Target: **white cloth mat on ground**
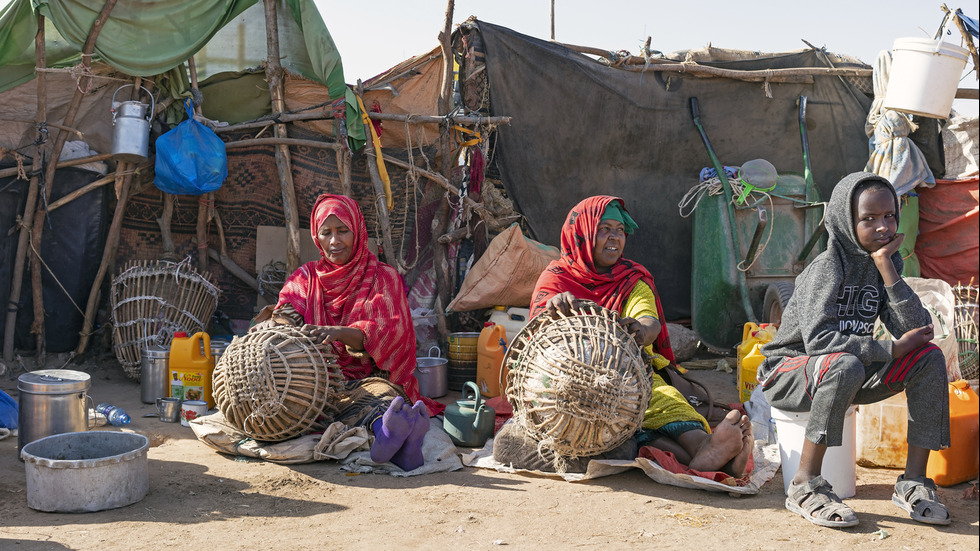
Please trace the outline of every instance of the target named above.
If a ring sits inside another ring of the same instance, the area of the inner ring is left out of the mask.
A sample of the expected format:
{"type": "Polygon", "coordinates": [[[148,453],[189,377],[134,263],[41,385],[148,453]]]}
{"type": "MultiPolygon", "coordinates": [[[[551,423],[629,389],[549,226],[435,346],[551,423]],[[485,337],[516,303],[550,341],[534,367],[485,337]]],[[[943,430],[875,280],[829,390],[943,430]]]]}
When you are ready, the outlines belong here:
{"type": "Polygon", "coordinates": [[[756,439],[753,451],[754,468],[747,486],[731,486],[712,480],[687,474],[679,474],[668,471],[655,462],[644,458],[637,458],[633,460],[591,460],[585,473],[567,473],[561,474],[519,469],[497,462],[493,456],[493,439],[489,439],[484,447],[462,455],[462,464],[473,467],[493,469],[499,472],[514,473],[522,472],[542,476],[558,477],[571,482],[583,481],[616,474],[635,468],[643,470],[650,478],[659,483],[688,488],[730,493],[731,494],[757,494],[762,486],[772,478],[780,465],[778,446],[756,439]]]}
{"type": "Polygon", "coordinates": [[[307,434],[283,442],[273,443],[259,442],[252,439],[228,422],[219,411],[199,418],[189,422],[199,441],[224,454],[256,458],[283,464],[295,464],[326,460],[337,460],[342,463],[341,470],[363,473],[372,472],[388,474],[400,477],[458,470],[463,468],[455,446],[443,429],[441,420],[430,419],[430,428],[423,441],[422,451],[425,462],[421,467],[407,472],[390,463],[378,464],[370,460],[370,448],[373,438],[365,427],[350,427],[338,422],[332,424],[321,434],[307,434]]]}

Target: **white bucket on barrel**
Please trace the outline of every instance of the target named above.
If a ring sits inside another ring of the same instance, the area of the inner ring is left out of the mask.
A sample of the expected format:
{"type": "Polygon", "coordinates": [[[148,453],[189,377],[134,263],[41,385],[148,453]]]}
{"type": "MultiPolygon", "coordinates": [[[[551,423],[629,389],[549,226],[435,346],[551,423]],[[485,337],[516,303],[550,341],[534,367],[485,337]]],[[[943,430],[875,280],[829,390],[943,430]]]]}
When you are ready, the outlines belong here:
{"type": "MultiPolygon", "coordinates": [[[[855,408],[851,405],[845,415],[842,445],[838,447],[830,447],[824,457],[821,475],[833,488],[835,493],[842,499],[853,497],[856,492],[856,476],[855,472],[856,458],[855,408]]],[[[771,416],[775,423],[780,455],[784,486],[784,492],[788,491],[789,486],[799,467],[801,453],[805,437],[805,432],[810,412],[790,412],[772,407],[771,416]]]]}
{"type": "Polygon", "coordinates": [[[884,103],[884,108],[921,116],[944,119],[948,118],[962,72],[965,68],[969,53],[967,49],[950,43],[923,38],[901,38],[895,40],[893,47],[893,56],[884,103]]]}

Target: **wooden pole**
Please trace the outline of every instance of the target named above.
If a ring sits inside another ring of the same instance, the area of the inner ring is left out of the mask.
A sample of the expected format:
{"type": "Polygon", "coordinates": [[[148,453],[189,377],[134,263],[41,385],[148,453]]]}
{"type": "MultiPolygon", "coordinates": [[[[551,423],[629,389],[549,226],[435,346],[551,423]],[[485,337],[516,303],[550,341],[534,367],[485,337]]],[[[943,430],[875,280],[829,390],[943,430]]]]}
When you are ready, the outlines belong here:
{"type": "Polygon", "coordinates": [[[196,228],[196,234],[198,242],[198,268],[200,272],[209,271],[208,268],[209,263],[206,249],[209,245],[208,234],[209,219],[208,215],[212,202],[212,193],[207,193],[197,197],[198,208],[196,228]]]}
{"type": "Polygon", "coordinates": [[[94,323],[94,318],[99,300],[102,281],[114,261],[120,235],[123,216],[128,202],[132,173],[129,162],[121,162],[117,165],[116,180],[116,187],[119,191],[117,202],[112,221],[109,228],[101,262],[89,296],[79,342],[75,352],[78,357],[85,352],[94,323]]]}
{"type": "Polygon", "coordinates": [[[276,117],[269,116],[254,120],[231,125],[214,128],[213,131],[218,134],[222,133],[233,132],[255,128],[261,128],[270,126],[278,122],[282,123],[295,121],[322,120],[330,120],[334,118],[332,111],[324,110],[305,113],[283,113],[276,117]]]}
{"type": "MultiPolygon", "coordinates": [[[[620,68],[631,71],[679,72],[701,77],[719,77],[737,80],[804,83],[812,82],[812,76],[836,76],[871,77],[873,70],[869,69],[817,67],[758,70],[747,70],[725,69],[692,62],[678,62],[661,59],[648,60],[640,56],[631,56],[621,62],[620,68]]],[[[594,55],[611,60],[618,57],[615,52],[597,48],[568,44],[561,44],[571,50],[586,54],[594,55]]]]}
{"type": "Polygon", "coordinates": [[[161,217],[156,220],[161,230],[161,237],[163,252],[161,256],[161,260],[176,261],[177,257],[171,230],[171,224],[174,208],[175,196],[169,193],[163,192],[163,209],[161,217]]]}
{"type": "MultiPolygon", "coordinates": [[[[434,309],[437,315],[437,324],[441,335],[447,335],[449,331],[445,315],[445,307],[449,304],[452,287],[447,245],[435,242],[433,252],[436,281],[436,301],[434,309]]],[[[443,62],[443,72],[438,107],[440,113],[449,113],[452,109],[453,68],[453,56],[451,50],[451,35],[454,10],[454,0],[448,0],[443,31],[438,35],[443,62]]],[[[447,128],[440,133],[439,145],[441,162],[440,169],[443,176],[450,182],[453,165],[451,138],[447,128]]],[[[432,236],[445,234],[449,222],[450,210],[448,199],[444,196],[437,210],[433,221],[432,236]]]]}
{"type": "MultiPolygon", "coordinates": [[[[36,337],[36,361],[39,366],[45,365],[45,319],[43,299],[42,268],[41,261],[43,229],[46,216],[46,208],[54,185],[57,162],[69,134],[69,131],[58,131],[50,157],[56,161],[45,166],[44,193],[44,200],[37,204],[30,239],[32,252],[31,263],[32,298],[34,314],[31,331],[36,337]]],[[[91,56],[97,38],[117,0],[108,0],[95,20],[82,50],[82,63],[87,69],[91,64],[91,56]]],[[[84,94],[77,86],[73,97],[65,116],[64,123],[58,128],[72,128],[84,94]]]]}
{"type": "MultiPolygon", "coordinates": [[[[198,244],[198,270],[202,273],[209,271],[209,262],[207,250],[208,244],[208,229],[210,222],[210,212],[212,212],[214,193],[206,193],[198,198],[198,211],[196,229],[198,244]]],[[[190,85],[192,94],[196,99],[199,95],[198,78],[195,61],[193,55],[187,59],[188,68],[190,76],[190,85]]],[[[199,115],[202,109],[195,102],[193,106],[193,112],[199,115]]]]}
{"type": "Polygon", "coordinates": [[[448,122],[452,124],[468,125],[487,124],[509,124],[513,118],[508,116],[484,117],[469,115],[462,115],[458,114],[447,117],[426,115],[383,113],[368,112],[369,119],[376,120],[386,120],[397,121],[420,124],[427,123],[431,123],[442,124],[448,122]]]}
{"type": "MultiPolygon", "coordinates": [[[[14,343],[17,311],[20,299],[29,234],[27,228],[33,226],[33,218],[39,190],[38,174],[43,167],[45,150],[44,152],[41,129],[46,119],[46,80],[43,71],[36,74],[37,94],[36,126],[37,136],[34,159],[32,165],[32,177],[28,185],[28,193],[18,241],[13,271],[11,275],[11,287],[6,310],[3,353],[3,359],[8,364],[13,361],[14,343]]],[[[44,23],[45,19],[43,15],[37,14],[37,31],[35,39],[35,48],[36,66],[42,68],[46,67],[46,57],[44,23]]]]}
{"type": "MultiPolygon", "coordinates": [[[[111,158],[111,153],[107,153],[87,157],[61,161],[57,162],[57,168],[62,168],[74,166],[107,160],[111,158]]],[[[0,179],[18,174],[18,169],[15,167],[11,168],[0,170],[0,179]]],[[[50,127],[52,126],[56,126],[49,123],[46,125],[50,127]]],[[[40,79],[40,74],[38,76],[40,79]]]]}
{"type": "Polygon", "coordinates": [[[209,247],[205,249],[209,256],[220,263],[228,272],[237,277],[256,291],[260,290],[257,279],[253,277],[230,258],[221,254],[213,248],[209,247]]]}
{"type": "Polygon", "coordinates": [[[555,39],[555,0],[551,0],[550,5],[551,5],[550,22],[550,38],[553,42],[555,39]]]}
{"type": "Polygon", "coordinates": [[[365,125],[369,134],[365,146],[370,176],[375,189],[375,206],[378,214],[382,232],[383,251],[388,263],[396,266],[401,273],[401,266],[393,260],[394,251],[386,195],[383,182],[381,178],[377,160],[377,154],[370,134],[372,131],[369,120],[365,125]]]}
{"type": "Polygon", "coordinates": [[[47,211],[49,214],[55,210],[88,193],[93,190],[115,181],[115,173],[111,173],[100,179],[90,183],[66,195],[55,201],[48,204],[47,211]]]}
{"type": "MultiPolygon", "coordinates": [[[[961,33],[970,53],[974,63],[974,71],[979,81],[980,79],[980,57],[978,57],[978,52],[971,36],[964,24],[957,14],[950,11],[950,10],[945,3],[941,5],[941,9],[947,14],[947,17],[952,17],[956,26],[961,33]]],[[[962,10],[956,10],[959,12],[962,10]]]]}
{"type": "Polygon", "coordinates": [[[338,143],[294,138],[281,138],[272,137],[268,138],[252,138],[226,143],[224,148],[229,149],[259,145],[285,145],[302,146],[318,148],[326,148],[331,149],[340,150],[344,147],[338,143]]]}
{"type": "Polygon", "coordinates": [[[976,100],[980,99],[980,92],[978,92],[978,89],[958,88],[955,95],[955,99],[971,99],[976,100]]]}
{"type": "Polygon", "coordinates": [[[342,187],[344,195],[349,197],[353,195],[351,175],[351,158],[349,153],[344,147],[339,147],[335,149],[338,169],[340,172],[342,180],[342,187]]]}
{"type": "MultiPolygon", "coordinates": [[[[291,273],[300,267],[300,236],[294,184],[291,171],[291,161],[288,145],[278,144],[275,148],[276,165],[280,180],[287,237],[287,273],[291,273]]],[[[266,20],[267,50],[266,76],[271,95],[273,116],[277,116],[285,111],[279,48],[278,23],[276,8],[276,0],[264,0],[264,5],[266,20]]],[[[276,123],[274,126],[275,138],[287,138],[286,124],[276,123]]]]}

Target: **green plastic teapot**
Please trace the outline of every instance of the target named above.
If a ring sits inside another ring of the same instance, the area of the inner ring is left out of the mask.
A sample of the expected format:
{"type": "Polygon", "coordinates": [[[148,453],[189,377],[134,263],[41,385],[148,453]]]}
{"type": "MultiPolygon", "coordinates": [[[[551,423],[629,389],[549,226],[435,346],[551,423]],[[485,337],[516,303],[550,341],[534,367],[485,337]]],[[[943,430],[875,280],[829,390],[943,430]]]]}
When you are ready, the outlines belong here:
{"type": "Polygon", "coordinates": [[[464,399],[458,400],[453,404],[448,405],[444,413],[443,428],[450,437],[454,444],[467,447],[482,447],[493,434],[495,419],[495,410],[486,404],[481,395],[478,386],[473,381],[466,381],[462,390],[464,399]],[[468,398],[468,390],[472,392],[472,397],[468,398]]]}

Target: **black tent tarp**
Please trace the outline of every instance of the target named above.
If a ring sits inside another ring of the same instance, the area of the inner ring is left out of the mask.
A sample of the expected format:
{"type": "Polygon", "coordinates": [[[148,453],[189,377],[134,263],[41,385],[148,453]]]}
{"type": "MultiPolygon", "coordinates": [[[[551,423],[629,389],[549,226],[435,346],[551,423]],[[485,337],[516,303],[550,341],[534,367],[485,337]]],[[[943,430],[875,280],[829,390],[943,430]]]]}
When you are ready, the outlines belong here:
{"type": "MultiPolygon", "coordinates": [[[[772,98],[767,97],[762,83],[719,78],[701,78],[674,72],[633,72],[607,66],[564,46],[522,35],[512,30],[480,21],[476,23],[485,45],[492,114],[513,117],[511,124],[500,126],[494,155],[505,187],[527,220],[534,238],[557,246],[562,222],[571,206],[589,195],[604,194],[622,196],[641,229],[627,245],[626,256],[647,266],[654,274],[668,320],[691,316],[692,219],[679,216],[678,202],[697,180],[701,168],[712,165],[691,118],[688,98],[699,97],[702,122],[721,163],[736,166],[754,158],[766,158],[781,172],[803,172],[803,163],[797,104],[800,95],[808,96],[807,123],[810,157],[816,184],[825,199],[841,176],[863,169],[868,157],[868,140],[864,133],[864,121],[872,101],[847,78],[816,75],[809,84],[770,83],[772,98]]],[[[816,49],[709,65],[748,70],[800,67],[826,67],[834,55],[816,49]]]]}

